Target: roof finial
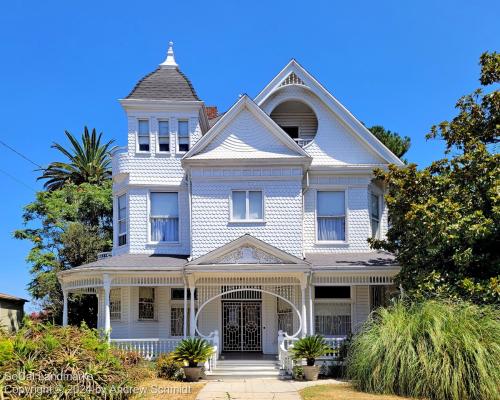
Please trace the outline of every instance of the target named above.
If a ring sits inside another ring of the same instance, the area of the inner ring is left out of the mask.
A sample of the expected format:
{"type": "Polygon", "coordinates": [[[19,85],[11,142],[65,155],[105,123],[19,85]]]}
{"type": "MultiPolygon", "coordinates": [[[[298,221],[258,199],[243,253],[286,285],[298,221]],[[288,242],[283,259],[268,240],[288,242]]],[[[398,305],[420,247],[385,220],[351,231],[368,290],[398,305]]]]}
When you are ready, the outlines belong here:
{"type": "Polygon", "coordinates": [[[173,41],[170,41],[167,53],[167,56],[164,62],[160,64],[161,69],[162,68],[176,68],[179,66],[178,65],[175,60],[173,48],[173,41]]]}

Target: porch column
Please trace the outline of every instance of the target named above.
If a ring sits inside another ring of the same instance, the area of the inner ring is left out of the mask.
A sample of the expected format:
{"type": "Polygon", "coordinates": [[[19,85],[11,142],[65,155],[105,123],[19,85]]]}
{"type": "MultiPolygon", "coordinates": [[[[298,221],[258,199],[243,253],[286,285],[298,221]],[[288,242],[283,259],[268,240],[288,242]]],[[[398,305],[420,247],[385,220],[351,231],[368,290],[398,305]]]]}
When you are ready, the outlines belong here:
{"type": "Polygon", "coordinates": [[[314,335],[314,309],[313,294],[312,275],[309,284],[309,331],[310,335],[314,335]]]}
{"type": "Polygon", "coordinates": [[[105,332],[108,336],[108,340],[110,337],[111,326],[110,309],[110,298],[111,280],[108,274],[104,274],[103,278],[104,300],[104,328],[105,332]]]}
{"type": "Polygon", "coordinates": [[[63,290],[63,317],[62,324],[63,326],[67,326],[68,324],[68,292],[67,290],[63,290]]]}
{"type": "Polygon", "coordinates": [[[301,312],[302,324],[301,328],[302,332],[302,337],[307,336],[307,317],[306,302],[305,298],[306,292],[306,287],[308,286],[307,282],[308,280],[306,275],[305,274],[303,278],[301,281],[301,299],[302,307],[301,312]]]}
{"type": "Polygon", "coordinates": [[[184,300],[183,307],[184,305],[183,316],[183,335],[185,339],[187,336],[187,293],[187,286],[185,283],[184,288],[184,300]]]}
{"type": "Polygon", "coordinates": [[[195,286],[194,277],[190,276],[188,276],[189,287],[190,293],[190,337],[194,337],[196,333],[195,308],[195,286]]]}

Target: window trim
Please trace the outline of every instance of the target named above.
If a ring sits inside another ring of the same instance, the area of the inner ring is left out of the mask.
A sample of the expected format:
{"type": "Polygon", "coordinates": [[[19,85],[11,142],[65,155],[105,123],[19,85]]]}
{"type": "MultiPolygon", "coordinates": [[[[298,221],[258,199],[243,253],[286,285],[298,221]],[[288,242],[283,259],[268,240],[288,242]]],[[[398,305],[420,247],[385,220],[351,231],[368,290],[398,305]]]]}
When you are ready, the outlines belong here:
{"type": "Polygon", "coordinates": [[[157,301],[157,294],[156,287],[144,286],[140,286],[138,287],[137,296],[137,320],[140,322],[157,322],[158,320],[157,307],[158,306],[157,301]],[[140,303],[141,305],[140,296],[140,291],[141,287],[144,287],[153,289],[153,318],[144,318],[140,316],[140,303]]]}
{"type": "MultiPolygon", "coordinates": [[[[341,304],[350,305],[350,332],[347,333],[354,333],[354,326],[356,314],[355,309],[356,286],[352,285],[341,285],[321,284],[313,285],[312,295],[313,301],[313,308],[314,328],[316,334],[316,304],[325,304],[330,305],[341,304]],[[315,298],[315,286],[350,286],[350,298],[315,298]]],[[[344,335],[325,335],[326,338],[344,337],[344,335]]]]}
{"type": "Polygon", "coordinates": [[[253,189],[231,189],[229,197],[229,205],[230,203],[229,212],[229,223],[261,223],[265,222],[265,195],[264,190],[259,188],[253,189]],[[261,208],[262,218],[260,219],[233,219],[233,193],[236,192],[246,192],[245,200],[246,198],[245,209],[245,217],[249,216],[250,210],[249,205],[250,207],[249,198],[249,192],[260,192],[262,196],[261,208]]]}
{"type": "Polygon", "coordinates": [[[127,192],[116,195],[116,219],[117,223],[116,236],[116,247],[123,247],[128,245],[129,238],[128,231],[129,233],[128,220],[129,207],[128,204],[128,196],[127,192]],[[119,216],[120,212],[119,205],[119,200],[120,196],[125,198],[125,217],[121,220],[119,216]],[[120,235],[120,221],[125,220],[125,233],[120,235]],[[125,235],[125,243],[120,245],[120,237],[125,235]]]}
{"type": "Polygon", "coordinates": [[[188,118],[180,118],[176,120],[178,121],[177,122],[176,139],[177,137],[176,143],[176,147],[177,153],[182,154],[184,154],[188,152],[191,148],[191,141],[190,126],[190,122],[188,118]],[[180,122],[186,122],[187,124],[187,128],[188,150],[186,151],[180,150],[180,135],[179,128],[180,122]]]}
{"type": "Polygon", "coordinates": [[[147,211],[148,213],[148,243],[152,245],[167,245],[165,246],[174,245],[179,245],[181,242],[181,231],[182,233],[181,225],[180,208],[181,210],[180,197],[180,190],[150,190],[148,193],[147,211]],[[152,208],[151,195],[153,193],[177,193],[178,215],[178,241],[153,241],[152,236],[152,231],[151,227],[152,217],[160,218],[163,216],[154,216],[150,213],[152,208]]]}
{"type": "Polygon", "coordinates": [[[169,118],[159,118],[157,121],[157,128],[158,126],[156,137],[156,152],[161,155],[167,155],[171,153],[172,152],[171,143],[171,123],[169,118]],[[164,151],[160,150],[160,137],[167,137],[168,139],[169,150],[168,151],[164,151]],[[160,135],[160,123],[163,122],[167,122],[168,124],[168,132],[166,136],[160,135]]]}
{"type": "Polygon", "coordinates": [[[314,201],[315,207],[314,206],[315,214],[315,245],[346,245],[349,243],[348,238],[349,238],[348,233],[349,232],[348,225],[349,210],[348,203],[348,187],[328,187],[317,189],[315,191],[314,201]],[[319,227],[318,220],[318,192],[344,192],[344,214],[343,216],[345,221],[344,226],[345,230],[344,235],[344,240],[320,240],[318,231],[319,227]]]}
{"type": "Polygon", "coordinates": [[[151,123],[150,118],[137,118],[136,140],[136,152],[138,153],[147,154],[151,152],[151,123]],[[139,138],[141,137],[145,137],[147,136],[148,138],[148,142],[149,150],[140,150],[140,145],[139,138]],[[143,134],[140,134],[140,130],[139,125],[140,125],[140,121],[146,121],[148,124],[148,133],[147,135],[143,134]]]}

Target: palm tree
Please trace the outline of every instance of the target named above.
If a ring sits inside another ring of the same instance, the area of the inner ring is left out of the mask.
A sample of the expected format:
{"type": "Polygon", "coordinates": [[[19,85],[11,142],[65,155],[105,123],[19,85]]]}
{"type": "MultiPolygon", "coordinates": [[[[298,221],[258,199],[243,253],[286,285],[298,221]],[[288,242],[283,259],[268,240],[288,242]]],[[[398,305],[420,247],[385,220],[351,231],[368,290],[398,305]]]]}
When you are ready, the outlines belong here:
{"type": "Polygon", "coordinates": [[[50,163],[47,168],[42,169],[43,173],[38,179],[46,179],[44,186],[49,191],[60,189],[64,184],[69,183],[80,184],[85,182],[99,184],[111,178],[111,170],[110,168],[111,160],[110,156],[111,146],[114,140],[111,140],[104,144],[101,144],[102,132],[98,136],[94,127],[91,134],[86,126],[82,135],[81,144],[70,132],[64,131],[72,146],[70,150],[57,143],[53,143],[51,147],[59,151],[69,159],[69,162],[63,162],[57,161],[50,163]]]}

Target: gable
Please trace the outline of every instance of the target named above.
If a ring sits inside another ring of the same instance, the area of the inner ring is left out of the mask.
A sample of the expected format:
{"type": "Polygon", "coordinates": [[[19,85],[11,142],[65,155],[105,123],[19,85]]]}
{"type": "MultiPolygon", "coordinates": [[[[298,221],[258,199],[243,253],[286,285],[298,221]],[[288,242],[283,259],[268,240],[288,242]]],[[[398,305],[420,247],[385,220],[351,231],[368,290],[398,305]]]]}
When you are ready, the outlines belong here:
{"type": "Polygon", "coordinates": [[[309,158],[306,152],[301,148],[266,114],[245,95],[210,129],[201,140],[197,142],[189,152],[183,157],[183,161],[192,160],[215,159],[263,159],[267,158],[276,159],[297,159],[303,161],[309,158]]]}
{"type": "Polygon", "coordinates": [[[225,127],[203,151],[194,156],[196,158],[262,158],[293,157],[299,155],[281,142],[250,112],[245,108],[225,127]]]}
{"type": "Polygon", "coordinates": [[[255,265],[270,264],[303,265],[308,263],[292,255],[269,244],[248,234],[246,234],[208,253],[189,262],[187,265],[223,265],[227,264],[236,265],[255,265]]]}
{"type": "MultiPolygon", "coordinates": [[[[361,156],[359,160],[338,160],[340,164],[356,163],[361,164],[367,163],[372,164],[386,164],[393,163],[397,165],[403,165],[402,161],[396,156],[381,142],[358,120],[329,92],[310,74],[293,59],[283,69],[253,100],[269,114],[273,111],[269,105],[275,96],[287,91],[296,95],[312,94],[316,98],[335,116],[332,128],[328,127],[330,139],[324,136],[323,140],[335,140],[334,135],[344,135],[343,142],[347,145],[340,148],[339,155],[347,155],[346,150],[354,149],[361,156]]],[[[313,153],[306,147],[307,152],[313,156],[313,165],[319,161],[318,156],[325,156],[325,150],[318,149],[313,153]]],[[[320,164],[330,162],[327,155],[320,164]]],[[[322,122],[328,124],[324,119],[322,122]]]]}

